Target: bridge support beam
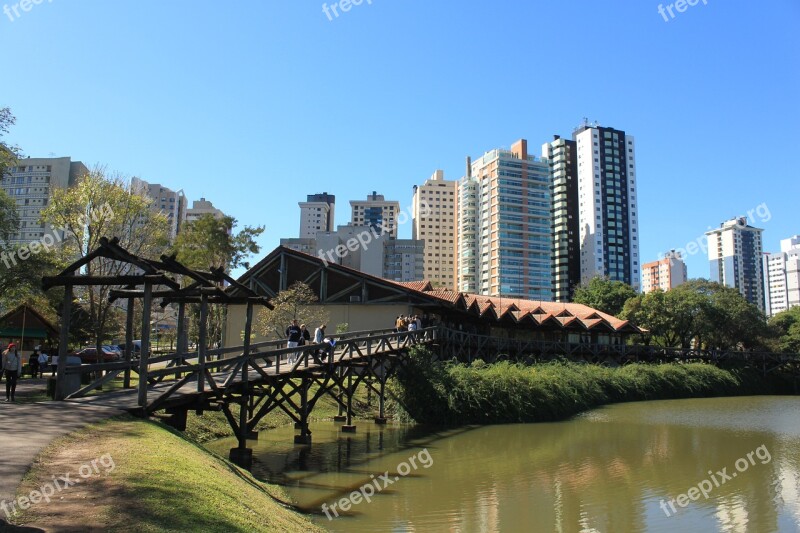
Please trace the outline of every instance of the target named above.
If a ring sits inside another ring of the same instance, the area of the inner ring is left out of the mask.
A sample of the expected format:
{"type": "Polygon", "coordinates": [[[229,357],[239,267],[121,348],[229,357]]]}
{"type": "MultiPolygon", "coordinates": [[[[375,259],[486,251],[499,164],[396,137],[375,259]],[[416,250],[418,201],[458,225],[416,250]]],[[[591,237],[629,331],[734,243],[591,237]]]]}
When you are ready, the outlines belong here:
{"type": "MultiPolygon", "coordinates": [[[[347,417],[344,412],[343,403],[344,390],[341,384],[339,385],[338,400],[337,402],[338,406],[338,414],[334,416],[334,422],[347,422],[347,417]]],[[[340,379],[340,383],[343,378],[344,374],[343,373],[344,367],[341,366],[334,371],[338,373],[340,379]]],[[[333,360],[333,355],[331,355],[331,360],[333,360]]]]}
{"type": "Polygon", "coordinates": [[[311,445],[311,433],[308,426],[309,405],[308,398],[308,394],[312,381],[309,377],[304,376],[299,390],[301,403],[298,413],[300,421],[296,423],[296,428],[300,430],[300,434],[294,436],[294,443],[296,444],[311,445]]]}
{"type": "Polygon", "coordinates": [[[347,368],[347,378],[348,384],[346,388],[347,404],[346,423],[342,427],[342,432],[347,433],[356,433],[356,427],[353,423],[352,416],[353,413],[352,408],[352,400],[354,392],[352,382],[352,378],[353,366],[347,368]]]}
{"type": "Polygon", "coordinates": [[[379,425],[384,425],[387,423],[387,419],[385,415],[385,386],[388,375],[386,364],[386,362],[383,358],[379,358],[379,366],[375,374],[379,381],[379,392],[378,396],[379,406],[379,413],[374,422],[379,425]]]}

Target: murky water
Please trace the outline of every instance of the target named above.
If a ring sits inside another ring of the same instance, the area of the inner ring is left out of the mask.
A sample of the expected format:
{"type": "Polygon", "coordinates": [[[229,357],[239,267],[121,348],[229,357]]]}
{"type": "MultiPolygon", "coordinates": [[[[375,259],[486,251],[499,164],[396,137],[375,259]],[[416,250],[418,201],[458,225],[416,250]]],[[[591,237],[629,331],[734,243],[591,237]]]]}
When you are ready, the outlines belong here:
{"type": "MultiPolygon", "coordinates": [[[[315,520],[326,529],[344,532],[634,532],[638,531],[689,532],[800,532],[800,397],[748,397],[632,403],[602,408],[562,423],[491,426],[437,432],[409,426],[380,427],[360,421],[357,434],[343,435],[333,422],[312,425],[314,443],[310,448],[291,445],[293,430],[289,427],[262,433],[254,449],[254,475],[285,486],[298,505],[317,513],[315,520]],[[360,496],[341,502],[360,489],[360,496]],[[323,503],[332,521],[322,513],[323,503]]],[[[214,442],[214,448],[225,454],[235,441],[214,442]]]]}

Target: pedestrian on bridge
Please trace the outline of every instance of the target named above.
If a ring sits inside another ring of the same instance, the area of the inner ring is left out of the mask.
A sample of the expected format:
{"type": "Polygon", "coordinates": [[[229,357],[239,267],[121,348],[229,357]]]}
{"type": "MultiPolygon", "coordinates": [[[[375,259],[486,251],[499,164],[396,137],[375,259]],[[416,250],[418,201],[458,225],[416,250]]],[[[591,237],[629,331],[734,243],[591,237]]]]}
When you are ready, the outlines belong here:
{"type": "Polygon", "coordinates": [[[17,382],[22,370],[22,361],[14,344],[10,343],[7,349],[3,352],[2,361],[0,368],[6,376],[6,402],[15,402],[15,393],[17,382]]]}
{"type": "MultiPolygon", "coordinates": [[[[297,348],[302,338],[302,332],[297,319],[293,319],[291,323],[287,328],[285,332],[287,339],[287,348],[297,348]]],[[[291,352],[288,357],[289,363],[293,364],[297,358],[297,352],[291,352]]]]}
{"type": "MultiPolygon", "coordinates": [[[[322,344],[325,338],[325,334],[326,324],[322,324],[315,329],[313,344],[322,344]]],[[[314,352],[314,359],[315,363],[320,364],[325,361],[320,360],[320,351],[319,349],[314,352]]]]}

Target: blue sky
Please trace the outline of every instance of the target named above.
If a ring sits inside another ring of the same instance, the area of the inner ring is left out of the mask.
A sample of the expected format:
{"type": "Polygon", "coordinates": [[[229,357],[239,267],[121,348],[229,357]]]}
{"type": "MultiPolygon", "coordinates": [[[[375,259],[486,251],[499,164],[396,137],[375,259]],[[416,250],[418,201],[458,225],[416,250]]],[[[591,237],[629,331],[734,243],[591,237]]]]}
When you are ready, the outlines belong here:
{"type": "MultiPolygon", "coordinates": [[[[666,22],[654,1],[495,1],[367,0],[330,21],[317,0],[276,0],[235,2],[48,0],[14,16],[15,0],[2,0],[12,15],[0,15],[0,45],[7,63],[0,92],[0,106],[10,106],[18,121],[8,138],[31,156],[65,155],[185,191],[190,200],[204,196],[243,224],[267,226],[261,243],[267,253],[283,238],[298,235],[300,202],[310,193],[326,191],[337,195],[337,224],[348,222],[350,199],[362,199],[374,189],[408,207],[413,188],[441,167],[449,180],[462,177],[465,159],[525,137],[535,153],[556,133],[567,137],[585,117],[636,136],[643,260],[698,239],[709,227],[762,206],[754,222],[765,229],[765,248],[777,251],[780,239],[800,233],[798,214],[800,154],[800,1],[774,0],[768,3],[739,0],[703,0],[666,22]]],[[[687,258],[690,277],[708,277],[707,257],[701,253],[687,258]]],[[[400,236],[411,236],[408,224],[400,236]]]]}

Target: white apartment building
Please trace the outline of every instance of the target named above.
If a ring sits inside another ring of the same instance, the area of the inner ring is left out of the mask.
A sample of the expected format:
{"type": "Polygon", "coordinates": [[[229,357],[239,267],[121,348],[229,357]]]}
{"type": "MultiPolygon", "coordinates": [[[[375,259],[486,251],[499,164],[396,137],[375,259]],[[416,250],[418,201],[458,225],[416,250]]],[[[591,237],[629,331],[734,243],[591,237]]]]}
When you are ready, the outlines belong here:
{"type": "Polygon", "coordinates": [[[431,282],[433,286],[456,290],[456,254],[458,243],[456,223],[457,199],[457,181],[446,181],[442,170],[438,170],[422,185],[414,186],[412,220],[412,239],[424,241],[423,264],[423,279],[431,282]]]}
{"type": "Polygon", "coordinates": [[[193,222],[207,214],[213,215],[215,218],[220,219],[226,215],[222,211],[214,207],[212,202],[208,201],[204,198],[192,202],[192,207],[186,210],[185,218],[186,222],[193,222]]]}
{"type": "Polygon", "coordinates": [[[186,199],[182,190],[174,191],[160,184],[154,183],[150,183],[134,176],[131,180],[131,186],[133,190],[150,198],[152,202],[150,206],[151,211],[158,213],[162,213],[167,217],[169,224],[168,230],[170,242],[173,242],[175,238],[180,231],[182,224],[186,216],[186,199]]]}
{"type": "Polygon", "coordinates": [[[761,310],[765,310],[763,265],[762,252],[762,229],[749,226],[745,217],[741,217],[724,222],[719,228],[706,232],[708,239],[708,253],[710,264],[710,280],[735,288],[744,296],[747,301],[755,305],[761,310]]]}
{"type": "MultiPolygon", "coordinates": [[[[5,191],[16,203],[20,219],[19,231],[9,239],[8,245],[20,245],[40,240],[45,234],[54,234],[54,229],[40,221],[42,210],[48,205],[53,191],[57,188],[69,188],[90,171],[80,161],[73,162],[69,156],[59,158],[30,158],[20,159],[16,165],[8,167],[7,171],[0,184],[5,191]]],[[[60,232],[57,241],[63,240],[63,232],[60,232]]]]}
{"type": "Polygon", "coordinates": [[[578,200],[579,204],[581,283],[587,283],[596,276],[626,283],[638,290],[640,286],[640,245],[638,227],[637,182],[634,138],[623,131],[585,123],[573,132],[577,150],[578,200]]]}
{"type": "Polygon", "coordinates": [[[398,233],[397,220],[400,210],[400,204],[396,201],[386,201],[383,195],[378,195],[375,191],[367,197],[367,201],[350,201],[352,213],[351,220],[351,225],[356,226],[368,226],[376,229],[381,228],[385,231],[393,238],[397,238],[398,233]]]}
{"type": "Polygon", "coordinates": [[[335,207],[335,196],[324,192],[320,194],[308,195],[306,202],[299,202],[299,206],[301,211],[299,238],[314,238],[319,231],[330,232],[334,231],[335,207]]]}
{"type": "Polygon", "coordinates": [[[765,254],[763,260],[763,267],[765,279],[765,311],[769,318],[792,307],[800,305],[800,235],[796,235],[790,238],[781,241],[781,251],[777,253],[765,254]]]}

